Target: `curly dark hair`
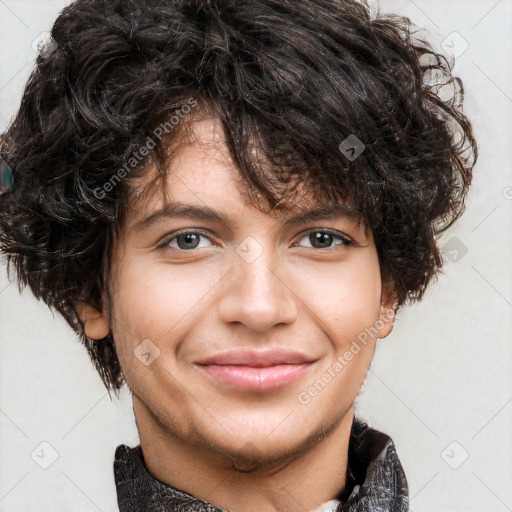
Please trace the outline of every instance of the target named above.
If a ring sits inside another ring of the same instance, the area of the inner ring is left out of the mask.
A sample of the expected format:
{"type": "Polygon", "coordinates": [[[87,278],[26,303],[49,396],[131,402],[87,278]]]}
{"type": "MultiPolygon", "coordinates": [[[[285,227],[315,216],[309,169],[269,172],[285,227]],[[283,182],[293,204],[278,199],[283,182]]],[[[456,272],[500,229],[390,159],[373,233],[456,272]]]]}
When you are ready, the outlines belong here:
{"type": "Polygon", "coordinates": [[[280,212],[298,182],[307,183],[320,201],[352,204],[375,237],[383,283],[393,284],[399,305],[421,299],[429,281],[438,275],[443,261],[436,237],[462,214],[478,150],[468,118],[461,112],[464,93],[461,80],[452,74],[453,63],[418,36],[410,19],[394,14],[372,14],[366,2],[354,0],[77,0],[62,10],[50,31],[55,49],[41,53],[24,90],[20,108],[0,140],[0,154],[14,171],[14,186],[0,197],[0,250],[6,255],[8,269],[14,263],[20,291],[28,284],[35,296],[62,315],[84,344],[108,391],[119,392],[124,380],[111,333],[100,342],[87,338],[76,305],[88,303],[100,311],[109,307],[110,255],[129,208],[142,204],[147,196],[135,186],[153,163],[162,175],[194,117],[207,113],[220,121],[228,149],[254,204],[263,203],[280,212]],[[163,137],[156,136],[169,118],[185,111],[186,104],[198,105],[163,137]],[[365,150],[355,159],[343,149],[347,140],[365,150]]]}

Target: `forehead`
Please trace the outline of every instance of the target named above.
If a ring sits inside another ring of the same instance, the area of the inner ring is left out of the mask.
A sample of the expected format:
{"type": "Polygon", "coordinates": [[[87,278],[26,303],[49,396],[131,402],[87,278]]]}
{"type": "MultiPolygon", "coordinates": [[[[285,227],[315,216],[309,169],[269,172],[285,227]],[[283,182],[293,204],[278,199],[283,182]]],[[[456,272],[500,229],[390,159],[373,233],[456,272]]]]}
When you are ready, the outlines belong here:
{"type": "Polygon", "coordinates": [[[275,170],[254,147],[249,148],[250,158],[256,164],[255,168],[263,171],[266,181],[272,184],[272,190],[276,193],[277,201],[271,205],[265,196],[249,184],[234,162],[225,141],[224,134],[217,119],[212,117],[208,117],[192,122],[184,128],[183,133],[168,149],[168,157],[164,169],[159,169],[152,164],[138,181],[131,184],[132,197],[130,210],[127,214],[127,226],[133,227],[152,214],[165,208],[170,212],[174,204],[179,203],[178,211],[186,203],[201,207],[206,214],[214,206],[228,210],[236,204],[253,207],[265,214],[277,218],[292,213],[299,213],[322,207],[327,212],[329,207],[334,211],[355,218],[361,217],[359,213],[349,205],[336,201],[327,202],[319,198],[317,191],[306,178],[298,173],[285,184],[276,177],[275,170]]]}

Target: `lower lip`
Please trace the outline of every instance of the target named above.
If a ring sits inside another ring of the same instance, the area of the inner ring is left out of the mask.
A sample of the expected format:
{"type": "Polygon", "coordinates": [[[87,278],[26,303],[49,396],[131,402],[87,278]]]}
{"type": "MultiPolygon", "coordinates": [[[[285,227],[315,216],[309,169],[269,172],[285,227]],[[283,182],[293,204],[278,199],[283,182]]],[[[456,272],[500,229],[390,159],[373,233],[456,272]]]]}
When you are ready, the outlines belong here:
{"type": "Polygon", "coordinates": [[[284,364],[267,367],[256,367],[232,365],[198,365],[207,375],[220,383],[246,391],[258,391],[262,392],[278,390],[288,385],[297,380],[305,374],[311,363],[306,363],[302,364],[284,364]]]}

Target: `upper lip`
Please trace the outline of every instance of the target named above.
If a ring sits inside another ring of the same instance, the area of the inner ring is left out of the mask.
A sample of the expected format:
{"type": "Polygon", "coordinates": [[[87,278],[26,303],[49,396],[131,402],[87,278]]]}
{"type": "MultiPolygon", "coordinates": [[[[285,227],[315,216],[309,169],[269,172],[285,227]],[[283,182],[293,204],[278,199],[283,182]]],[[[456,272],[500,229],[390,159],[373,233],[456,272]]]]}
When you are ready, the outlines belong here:
{"type": "Polygon", "coordinates": [[[302,364],[315,361],[315,359],[299,352],[282,349],[273,349],[264,351],[248,350],[242,350],[222,352],[197,362],[197,364],[206,365],[233,365],[261,367],[282,364],[302,364]]]}

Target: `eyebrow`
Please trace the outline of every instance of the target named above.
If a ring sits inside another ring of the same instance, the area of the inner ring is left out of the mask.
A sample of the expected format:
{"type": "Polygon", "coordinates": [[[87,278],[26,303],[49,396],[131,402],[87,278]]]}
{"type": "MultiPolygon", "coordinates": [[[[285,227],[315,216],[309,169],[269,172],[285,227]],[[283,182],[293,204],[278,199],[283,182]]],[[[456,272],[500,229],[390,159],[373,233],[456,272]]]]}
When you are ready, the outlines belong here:
{"type": "MultiPolygon", "coordinates": [[[[215,210],[205,205],[194,205],[178,202],[174,202],[160,209],[155,211],[148,216],[140,220],[133,225],[131,229],[136,232],[140,232],[150,228],[158,223],[168,219],[181,218],[194,219],[219,223],[227,225],[236,223],[235,217],[231,217],[224,213],[215,210]]],[[[289,215],[285,215],[283,219],[277,223],[282,227],[291,227],[304,224],[312,221],[325,220],[334,220],[342,218],[347,218],[351,220],[359,220],[361,217],[361,213],[343,204],[334,204],[310,208],[306,210],[298,211],[291,210],[289,215]]]]}

